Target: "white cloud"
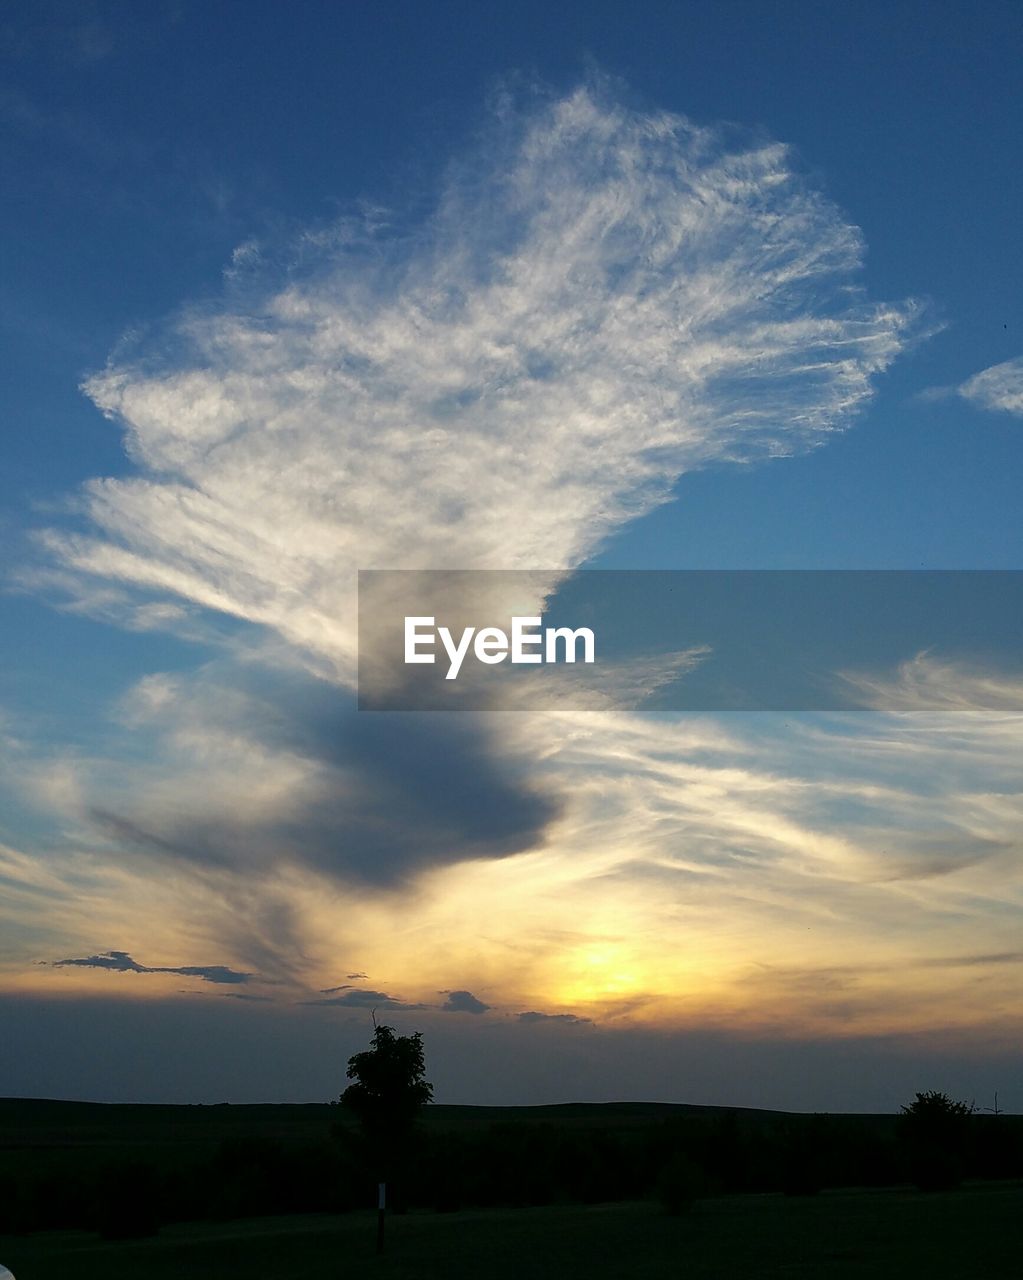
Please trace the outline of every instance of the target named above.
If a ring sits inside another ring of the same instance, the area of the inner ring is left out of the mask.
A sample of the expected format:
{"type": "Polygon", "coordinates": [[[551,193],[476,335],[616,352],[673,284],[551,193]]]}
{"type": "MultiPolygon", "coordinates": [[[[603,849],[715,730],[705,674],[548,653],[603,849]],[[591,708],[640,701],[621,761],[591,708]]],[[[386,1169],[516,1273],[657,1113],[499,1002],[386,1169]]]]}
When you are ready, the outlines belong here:
{"type": "MultiPolygon", "coordinates": [[[[479,154],[452,168],[432,219],[415,233],[305,238],[300,273],[257,300],[182,319],[155,362],[112,366],[85,384],[96,405],[124,424],[137,475],[91,482],[84,494],[87,533],[49,532],[47,545],[66,568],[266,625],[350,682],[354,671],[354,570],[359,567],[569,567],[581,563],[624,523],[665,499],[679,474],[709,461],[798,451],[846,424],[907,339],[913,307],[869,304],[853,285],[863,251],[860,236],[825,199],[805,186],[778,143],[731,149],[719,134],[666,114],[638,115],[593,90],[581,90],[523,117],[504,112],[479,154]]],[[[241,250],[250,274],[261,265],[246,245],[241,250]]]]}
{"type": "Polygon", "coordinates": [[[931,726],[941,716],[948,732],[980,720],[988,731],[1001,720],[991,712],[1003,712],[1010,723],[1023,713],[1023,689],[1018,678],[1006,672],[942,659],[926,651],[899,665],[894,673],[843,673],[842,678],[855,693],[860,704],[878,711],[928,713],[931,726]]]}
{"type": "MultiPolygon", "coordinates": [[[[250,301],[184,319],[150,363],[115,365],[86,384],[97,405],[124,423],[137,474],[87,486],[85,533],[48,535],[62,572],[83,583],[80,606],[120,619],[139,588],[137,626],[182,625],[206,608],[264,625],[343,683],[353,679],[356,567],[554,568],[579,565],[624,523],[666,497],[679,473],[705,463],[808,448],[848,422],[909,336],[914,308],[868,305],[853,286],[863,246],[833,207],[801,183],[780,145],[729,149],[718,134],[670,116],[639,115],[584,90],[524,118],[502,118],[482,154],[453,170],[431,222],[414,233],[368,231],[303,238],[301,273],[257,295],[266,252],[240,251],[250,301]]],[[[899,969],[908,956],[1010,948],[1023,898],[1014,843],[1021,819],[1019,690],[920,661],[889,682],[861,683],[877,707],[942,706],[933,718],[876,714],[797,721],[647,717],[601,708],[502,718],[499,734],[420,740],[384,770],[388,742],[360,741],[326,685],[265,691],[222,671],[143,679],[119,706],[120,727],[155,741],[141,761],[71,758],[14,778],[64,812],[84,847],[98,809],[107,819],[99,854],[128,849],[139,903],[151,883],[170,934],[186,921],[198,940],[233,938],[229,962],[319,988],[336,969],[338,947],[388,991],[486,990],[507,1007],[612,1009],[640,999],[735,999],[756,964],[801,971],[836,953],[899,969]],[[479,830],[437,782],[436,758],[449,756],[473,787],[480,767],[488,818],[535,807],[515,826],[479,830]],[[373,860],[428,849],[395,893],[327,874],[357,870],[360,840],[373,860]],[[400,812],[418,783],[407,821],[378,846],[367,839],[400,812]],[[993,688],[1012,715],[979,711],[993,688]]],[[[139,952],[150,940],[129,928],[120,882],[96,895],[116,946],[139,952]]]]}
{"type": "Polygon", "coordinates": [[[1017,415],[1023,415],[1023,357],[1019,357],[988,368],[975,375],[959,386],[957,394],[984,409],[1002,411],[1017,415]]]}

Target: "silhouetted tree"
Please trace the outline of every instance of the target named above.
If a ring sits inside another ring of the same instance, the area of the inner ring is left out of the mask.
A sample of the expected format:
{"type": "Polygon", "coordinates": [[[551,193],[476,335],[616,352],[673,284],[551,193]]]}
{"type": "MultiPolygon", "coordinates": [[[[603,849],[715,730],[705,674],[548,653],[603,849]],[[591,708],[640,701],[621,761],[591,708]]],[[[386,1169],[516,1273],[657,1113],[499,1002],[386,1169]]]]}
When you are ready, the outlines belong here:
{"type": "Polygon", "coordinates": [[[936,1090],[916,1094],[914,1102],[901,1108],[902,1114],[914,1122],[924,1123],[930,1126],[937,1124],[945,1127],[958,1123],[964,1118],[973,1114],[976,1109],[974,1104],[961,1101],[954,1101],[945,1094],[936,1090]]]}
{"type": "Polygon", "coordinates": [[[911,1175],[921,1190],[947,1190],[958,1186],[963,1176],[967,1156],[968,1121],[976,1109],[973,1104],[954,1100],[942,1092],[930,1091],[916,1094],[914,1102],[901,1108],[902,1135],[908,1147],[911,1175]]]}
{"type": "Polygon", "coordinates": [[[340,1101],[357,1116],[368,1142],[371,1160],[375,1163],[380,1190],[378,1234],[378,1252],[383,1249],[383,1218],[387,1184],[399,1169],[407,1150],[417,1116],[433,1095],[432,1085],[425,1080],[425,1061],[421,1033],[399,1037],[391,1026],[375,1026],[371,1048],[352,1056],[348,1061],[347,1077],[353,1081],[341,1095],[340,1101]]]}
{"type": "Polygon", "coordinates": [[[423,1106],[432,1100],[433,1086],[425,1080],[425,1061],[421,1033],[399,1037],[391,1027],[380,1025],[375,1028],[370,1049],[354,1055],[348,1060],[347,1077],[354,1082],[341,1094],[340,1101],[354,1113],[371,1141],[385,1152],[389,1146],[406,1138],[423,1106]]]}

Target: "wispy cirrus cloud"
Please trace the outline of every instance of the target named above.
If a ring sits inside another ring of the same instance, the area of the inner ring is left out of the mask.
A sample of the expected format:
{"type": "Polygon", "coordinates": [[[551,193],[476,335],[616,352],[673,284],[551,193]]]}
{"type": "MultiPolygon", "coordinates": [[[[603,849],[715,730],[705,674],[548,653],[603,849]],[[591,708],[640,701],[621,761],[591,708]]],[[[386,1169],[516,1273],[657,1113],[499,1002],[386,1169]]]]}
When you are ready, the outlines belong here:
{"type": "Polygon", "coordinates": [[[859,232],[799,177],[784,145],[762,141],[742,143],[673,115],[627,110],[604,88],[587,88],[521,113],[504,103],[479,151],[451,167],[430,221],[415,232],[311,237],[291,278],[274,281],[260,258],[244,295],[180,319],[164,342],[134,364],[118,363],[88,380],[85,391],[123,426],[136,475],[92,482],[82,494],[83,531],[48,533],[48,552],[67,570],[168,598],[269,626],[344,682],[353,678],[356,567],[570,567],[580,564],[623,524],[666,499],[681,472],[710,463],[804,450],[846,424],[872,393],[872,381],[902,349],[917,319],[913,305],[868,303],[854,280],[864,251],[859,232]]]}
{"type": "MultiPolygon", "coordinates": [[[[273,265],[270,250],[240,254],[224,302],[184,317],[133,364],[119,360],[86,384],[97,405],[123,425],[135,473],[84,489],[78,529],[49,532],[50,567],[108,619],[199,634],[200,619],[220,613],[247,623],[203,670],[142,680],[116,711],[122,732],[148,748],[132,761],[69,752],[57,771],[23,766],[19,777],[49,795],[82,848],[130,863],[140,883],[195,883],[213,906],[194,929],[231,943],[221,954],[334,1007],[425,1010],[457,1029],[431,1001],[443,990],[453,1012],[473,1012],[465,977],[528,1023],[643,1013],[680,1019],[733,1010],[766,955],[784,972],[813,969],[822,950],[872,948],[896,964],[946,925],[964,954],[975,952],[978,929],[1005,951],[1021,897],[1010,834],[1019,824],[1019,718],[975,716],[954,671],[903,673],[894,707],[916,707],[912,679],[947,688],[949,713],[940,732],[907,714],[763,728],[556,706],[543,717],[359,718],[352,705],[357,567],[576,567],[630,520],[666,499],[686,469],[811,448],[852,421],[880,373],[920,328],[914,305],[871,305],[858,285],[861,236],[800,177],[785,147],[626,108],[598,87],[521,112],[504,104],[481,151],[452,166],[431,219],[412,231],[365,227],[305,238],[301,262],[273,265]],[[333,986],[349,955],[389,991],[333,986]],[[909,909],[922,933],[899,933],[909,909]]],[[[780,983],[773,1007],[794,1016],[796,993],[780,983]]],[[[770,977],[757,984],[759,1006],[769,1006],[770,977]]]]}
{"type": "MultiPolygon", "coordinates": [[[[404,233],[380,231],[379,218],[303,239],[300,264],[271,266],[267,255],[246,250],[247,275],[218,307],[182,316],[136,363],[115,363],[85,384],[96,404],[123,425],[136,474],[87,484],[81,499],[82,529],[47,532],[46,586],[70,585],[76,605],[132,627],[168,626],[194,638],[201,614],[229,615],[277,634],[263,654],[279,671],[300,659],[335,686],[355,679],[355,569],[368,566],[575,567],[626,522],[667,498],[681,472],[710,462],[806,449],[847,424],[915,328],[914,306],[868,303],[855,280],[863,253],[860,233],[798,175],[786,147],[623,107],[604,85],[519,110],[505,101],[492,119],[485,145],[451,166],[427,224],[404,233]]],[[[257,875],[283,860],[383,885],[442,863],[542,847],[559,816],[560,798],[480,720],[412,725],[361,721],[328,691],[317,708],[309,691],[253,696],[201,673],[197,680],[154,678],[133,694],[137,727],[159,734],[152,762],[125,787],[81,778],[82,819],[102,841],[157,858],[257,875]]],[[[248,662],[259,645],[247,636],[226,657],[248,662]]]]}
{"type": "Polygon", "coordinates": [[[929,388],[920,393],[918,398],[927,401],[938,401],[959,397],[984,410],[1004,412],[1018,416],[1023,414],[1023,357],[1017,357],[984,369],[958,385],[942,385],[929,388]]]}
{"type": "Polygon", "coordinates": [[[984,409],[1006,412],[1018,416],[1023,415],[1023,356],[990,367],[976,374],[958,387],[958,395],[984,409]]]}

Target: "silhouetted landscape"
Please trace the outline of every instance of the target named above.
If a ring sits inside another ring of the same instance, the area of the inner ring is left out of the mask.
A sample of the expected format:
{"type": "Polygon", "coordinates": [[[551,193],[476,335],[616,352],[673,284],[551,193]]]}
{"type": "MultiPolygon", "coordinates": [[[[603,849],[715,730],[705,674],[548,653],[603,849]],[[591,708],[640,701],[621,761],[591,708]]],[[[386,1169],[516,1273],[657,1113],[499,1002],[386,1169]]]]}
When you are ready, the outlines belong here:
{"type": "MultiPolygon", "coordinates": [[[[394,1275],[520,1274],[527,1259],[533,1274],[619,1274],[666,1275],[685,1257],[689,1275],[751,1274],[753,1249],[763,1251],[756,1274],[855,1274],[1006,1275],[1015,1249],[1010,1225],[1023,1199],[1023,1117],[973,1113],[931,1150],[903,1115],[816,1115],[651,1103],[611,1103],[521,1107],[432,1106],[425,1109],[394,1182],[387,1254],[375,1264],[394,1275]]],[[[256,1261],[290,1276],[319,1275],[372,1258],[376,1186],[366,1142],[349,1109],[335,1104],[162,1106],[0,1099],[0,1258],[20,1277],[77,1276],[167,1275],[228,1276],[247,1274],[256,1261]]]]}

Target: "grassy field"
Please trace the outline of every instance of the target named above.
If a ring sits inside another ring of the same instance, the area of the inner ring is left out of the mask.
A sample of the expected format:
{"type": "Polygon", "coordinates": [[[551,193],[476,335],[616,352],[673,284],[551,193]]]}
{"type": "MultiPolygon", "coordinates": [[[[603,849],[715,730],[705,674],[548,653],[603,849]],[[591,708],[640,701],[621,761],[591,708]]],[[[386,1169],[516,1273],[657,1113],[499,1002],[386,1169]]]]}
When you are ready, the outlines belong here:
{"type": "MultiPolygon", "coordinates": [[[[290,1139],[308,1139],[321,1136],[329,1124],[356,1124],[346,1109],[322,1103],[292,1104],[225,1104],[199,1105],[99,1103],[40,1099],[0,1098],[0,1149],[14,1145],[116,1145],[125,1142],[153,1145],[212,1143],[241,1134],[290,1139]]],[[[617,1102],[495,1107],[433,1104],[424,1110],[421,1123],[428,1130],[460,1131],[485,1128],[497,1122],[554,1123],[564,1127],[638,1128],[672,1118],[733,1114],[765,1122],[788,1113],[672,1103],[617,1102]]],[[[891,1124],[892,1115],[875,1118],[891,1124]]],[[[848,1118],[860,1123],[865,1117],[857,1115],[848,1118]]]]}
{"type": "MultiPolygon", "coordinates": [[[[155,1159],[164,1167],[213,1152],[222,1142],[243,1137],[296,1143],[321,1141],[335,1124],[355,1129],[355,1120],[344,1108],[320,1104],[233,1104],[205,1105],[111,1104],[34,1099],[0,1098],[0,1172],[22,1172],[28,1157],[39,1167],[71,1165],[92,1169],[98,1157],[110,1156],[155,1159]]],[[[681,1104],[621,1103],[507,1107],[432,1105],[425,1110],[420,1123],[425,1132],[473,1133],[497,1124],[553,1124],[564,1131],[638,1132],[667,1120],[734,1115],[753,1128],[765,1129],[785,1119],[787,1113],[681,1104]]],[[[889,1134],[897,1120],[894,1115],[838,1115],[831,1121],[857,1129],[872,1127],[889,1134]]]]}
{"type": "Polygon", "coordinates": [[[1023,1185],[989,1184],[931,1196],[906,1190],[831,1192],[805,1199],[765,1196],[722,1197],[698,1202],[688,1216],[671,1219],[649,1204],[478,1211],[447,1215],[420,1213],[389,1219],[387,1250],[382,1258],[374,1256],[374,1214],[298,1217],[167,1227],[153,1240],[112,1244],[83,1233],[52,1233],[0,1240],[0,1259],[19,1280],[231,1280],[260,1274],[303,1280],[364,1276],[410,1280],[593,1278],[714,1280],[725,1277],[825,1280],[868,1276],[873,1280],[1015,1280],[1023,1271],[1018,1224],[1023,1206],[1023,1185]]]}
{"type": "MultiPolygon", "coordinates": [[[[199,1160],[209,1160],[223,1143],[254,1139],[293,1145],[322,1142],[336,1125],[355,1131],[356,1121],[344,1108],[324,1104],[140,1105],[0,1098],[0,1177],[71,1175],[90,1180],[109,1161],[147,1161],[163,1170],[186,1169],[199,1160]]],[[[541,1107],[484,1107],[435,1105],[427,1108],[421,1121],[424,1132],[466,1134],[483,1131],[495,1124],[554,1124],[564,1132],[598,1129],[610,1132],[636,1132],[670,1118],[719,1114],[722,1109],[670,1104],[620,1103],[612,1104],[569,1104],[541,1107]]],[[[751,1124],[767,1124],[775,1113],[747,1112],[751,1124]]],[[[882,1117],[881,1122],[890,1124],[894,1117],[882,1117]]]]}

